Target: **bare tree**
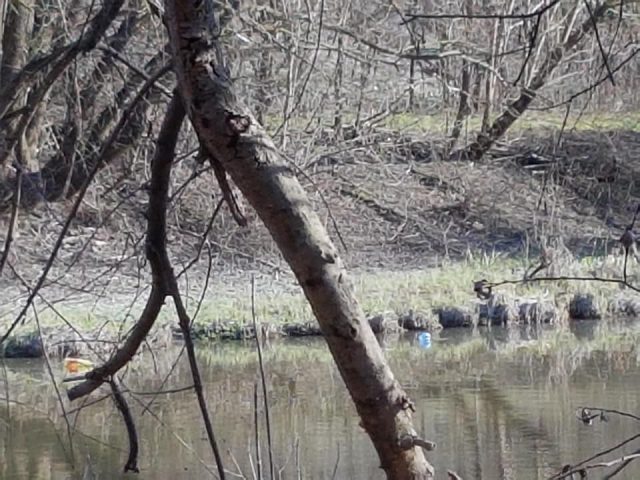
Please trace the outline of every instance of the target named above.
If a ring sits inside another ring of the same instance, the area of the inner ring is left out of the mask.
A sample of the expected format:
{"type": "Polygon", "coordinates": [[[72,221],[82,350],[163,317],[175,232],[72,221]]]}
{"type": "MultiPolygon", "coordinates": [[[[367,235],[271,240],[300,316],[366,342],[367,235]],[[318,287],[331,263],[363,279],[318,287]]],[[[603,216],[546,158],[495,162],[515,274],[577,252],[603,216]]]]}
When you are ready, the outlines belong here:
{"type": "Polygon", "coordinates": [[[321,221],[312,208],[290,165],[236,95],[218,41],[218,26],[214,12],[208,2],[183,0],[166,2],[167,21],[180,90],[196,132],[209,155],[219,160],[264,222],[296,276],[318,320],[326,340],[358,410],[363,426],[371,438],[379,454],[382,467],[391,479],[430,479],[433,472],[419,446],[412,440],[417,436],[411,422],[411,402],[394,377],[356,299],[342,262],[321,221]],[[198,57],[193,55],[194,45],[200,45],[198,57]]]}
{"type": "MultiPolygon", "coordinates": [[[[113,355],[68,392],[76,400],[110,381],[133,357],[150,333],[165,298],[172,298],[188,345],[190,320],[184,308],[168,252],[167,215],[174,194],[179,197],[182,185],[170,194],[180,162],[192,155],[174,156],[184,112],[193,126],[183,143],[197,153],[197,164],[183,184],[210,170],[235,222],[247,225],[233,188],[237,187],[262,220],[305,293],[388,478],[425,480],[434,474],[422,451],[431,447],[413,428],[411,402],[391,371],[357,301],[343,262],[297,176],[308,158],[290,158],[323,137],[324,126],[337,141],[345,140],[340,133],[352,121],[359,134],[410,108],[411,121],[430,114],[447,127],[450,113],[456,115],[445,148],[462,141],[465,122],[481,104],[483,125],[475,139],[448,158],[480,160],[538,97],[548,103],[573,101],[575,95],[600,85],[624,67],[638,73],[630,60],[638,49],[632,41],[635,2],[573,3],[550,1],[530,10],[530,2],[514,0],[509,3],[463,1],[443,7],[428,2],[424,14],[415,0],[385,3],[259,2],[248,7],[209,0],[166,0],[164,13],[157,3],[105,0],[101,3],[75,1],[61,6],[45,1],[10,2],[3,28],[3,59],[0,68],[0,190],[0,214],[12,211],[0,266],[6,263],[18,211],[72,199],[72,205],[44,269],[28,292],[26,304],[3,338],[19,325],[43,285],[89,188],[116,189],[123,178],[140,190],[150,188],[145,255],[151,264],[152,290],[145,312],[113,355]],[[170,103],[151,163],[144,148],[161,122],[155,106],[170,103]],[[581,75],[577,93],[566,85],[586,58],[600,77],[581,75]],[[42,33],[47,49],[32,48],[31,42],[42,33]],[[282,135],[281,149],[266,131],[275,122],[274,136],[282,135]],[[103,171],[116,172],[117,179],[96,180],[103,171]],[[619,6],[619,28],[615,28],[611,13],[619,6]],[[81,18],[77,6],[87,7],[87,18],[81,18]],[[503,112],[491,122],[492,111],[503,112]],[[167,22],[168,42],[161,21],[167,22]],[[480,21],[492,28],[477,28],[480,21]],[[223,57],[221,43],[228,47],[223,57]]],[[[368,198],[368,204],[394,220],[401,232],[408,221],[420,225],[421,218],[385,207],[368,198]]],[[[219,457],[190,343],[194,382],[215,456],[219,457]]],[[[209,184],[201,197],[205,210],[211,206],[209,184]]],[[[201,238],[206,241],[217,208],[201,238]]],[[[632,74],[625,85],[637,86],[637,76],[632,74]]]]}

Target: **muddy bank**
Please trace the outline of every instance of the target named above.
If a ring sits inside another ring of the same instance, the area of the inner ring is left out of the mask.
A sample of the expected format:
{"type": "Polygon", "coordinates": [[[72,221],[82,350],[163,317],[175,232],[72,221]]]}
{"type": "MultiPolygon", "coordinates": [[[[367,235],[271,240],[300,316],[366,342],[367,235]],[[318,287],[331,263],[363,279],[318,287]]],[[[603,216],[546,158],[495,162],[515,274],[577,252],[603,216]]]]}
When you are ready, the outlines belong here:
{"type": "MultiPolygon", "coordinates": [[[[9,337],[0,347],[0,358],[42,358],[45,353],[49,356],[54,358],[73,357],[108,358],[120,343],[118,339],[120,334],[116,332],[105,332],[103,328],[93,328],[82,332],[78,330],[72,331],[64,327],[45,327],[42,332],[32,331],[20,332],[9,337]]],[[[165,347],[171,343],[171,329],[164,325],[159,325],[154,333],[150,335],[141,350],[145,350],[165,347]]]]}
{"type": "MultiPolygon", "coordinates": [[[[640,317],[640,299],[630,296],[620,296],[609,299],[605,302],[589,293],[576,293],[565,306],[559,306],[551,300],[543,299],[511,298],[498,294],[485,301],[477,301],[465,306],[453,306],[434,308],[430,312],[410,310],[400,314],[379,314],[368,317],[368,321],[375,334],[394,333],[405,331],[436,331],[441,329],[520,325],[553,325],[590,320],[604,320],[616,317],[640,317]]],[[[97,331],[81,335],[77,332],[69,334],[61,329],[50,328],[43,330],[42,336],[33,332],[17,335],[7,340],[0,353],[5,358],[37,358],[44,355],[45,347],[49,355],[59,357],[108,355],[118,344],[117,337],[110,337],[97,331]]],[[[203,341],[233,341],[254,339],[256,334],[254,326],[235,321],[222,321],[208,324],[200,323],[192,328],[192,338],[203,341]]],[[[261,322],[258,327],[263,338],[321,336],[322,332],[315,320],[297,322],[261,322]]],[[[174,341],[181,341],[182,336],[178,327],[166,325],[159,327],[157,332],[144,348],[161,348],[174,341]]]]}
{"type": "MultiPolygon", "coordinates": [[[[565,307],[560,307],[550,300],[519,298],[507,298],[502,295],[495,295],[485,302],[478,302],[462,307],[456,306],[436,308],[428,312],[409,310],[401,314],[379,314],[367,318],[375,334],[405,331],[436,331],[440,329],[519,325],[557,325],[568,321],[601,320],[616,317],[635,317],[640,315],[640,299],[623,296],[611,299],[605,304],[591,294],[579,293],[573,296],[565,307]]],[[[194,338],[202,340],[246,340],[255,338],[255,330],[253,326],[234,322],[218,322],[208,325],[196,325],[192,332],[194,338]]],[[[298,337],[323,335],[315,321],[301,321],[303,322],[279,324],[272,322],[262,322],[259,326],[262,336],[273,337],[298,337]]],[[[181,339],[180,332],[177,328],[173,330],[175,339],[181,339]]]]}

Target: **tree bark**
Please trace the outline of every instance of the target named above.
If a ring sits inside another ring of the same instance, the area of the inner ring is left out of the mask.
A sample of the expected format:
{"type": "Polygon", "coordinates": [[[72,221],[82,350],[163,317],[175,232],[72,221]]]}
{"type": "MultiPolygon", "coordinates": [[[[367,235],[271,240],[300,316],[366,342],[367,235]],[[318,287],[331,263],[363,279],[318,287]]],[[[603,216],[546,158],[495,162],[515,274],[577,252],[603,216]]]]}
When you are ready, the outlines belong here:
{"type": "Polygon", "coordinates": [[[4,28],[2,39],[2,49],[3,53],[0,68],[0,85],[4,86],[9,84],[26,63],[26,56],[29,50],[29,43],[30,35],[33,23],[34,11],[34,4],[33,0],[8,0],[6,21],[4,28]]]}
{"type": "Polygon", "coordinates": [[[372,440],[388,478],[399,480],[432,478],[433,470],[425,458],[412,424],[411,414],[412,404],[392,373],[355,297],[354,291],[338,253],[287,161],[276,149],[272,140],[235,96],[228,70],[224,64],[218,42],[219,29],[211,0],[165,0],[165,11],[179,87],[189,117],[204,147],[222,165],[264,222],[301,285],[319,323],[321,329],[362,420],[362,425],[372,440]]]}
{"type": "MultiPolygon", "coordinates": [[[[6,23],[2,38],[2,61],[0,65],[0,88],[10,84],[26,63],[34,18],[34,0],[9,0],[7,7],[6,23]]],[[[21,137],[17,146],[18,150],[17,154],[18,162],[31,171],[36,165],[32,154],[35,148],[31,148],[27,138],[21,137]]],[[[14,104],[16,109],[25,107],[27,100],[27,93],[23,91],[14,93],[14,104]]],[[[15,126],[16,121],[10,123],[15,126]]]]}

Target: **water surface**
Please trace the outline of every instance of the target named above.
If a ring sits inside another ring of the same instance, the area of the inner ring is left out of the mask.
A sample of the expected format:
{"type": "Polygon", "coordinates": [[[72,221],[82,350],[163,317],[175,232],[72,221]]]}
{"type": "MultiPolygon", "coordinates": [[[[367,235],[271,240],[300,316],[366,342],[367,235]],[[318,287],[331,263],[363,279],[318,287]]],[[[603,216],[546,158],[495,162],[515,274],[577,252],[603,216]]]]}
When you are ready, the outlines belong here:
{"type": "MultiPolygon", "coordinates": [[[[487,332],[449,331],[434,336],[431,346],[423,349],[414,334],[381,340],[393,368],[416,405],[415,425],[423,436],[439,444],[428,456],[443,479],[447,469],[454,470],[465,479],[545,479],[565,464],[577,462],[638,432],[635,423],[612,416],[608,422],[587,426],[576,420],[575,409],[587,405],[640,413],[640,365],[633,327],[614,332],[593,324],[584,324],[578,331],[565,332],[516,329],[487,332]]],[[[275,341],[265,346],[274,456],[280,478],[336,479],[383,479],[375,452],[360,427],[352,403],[321,339],[275,341]]],[[[122,467],[126,460],[127,439],[121,417],[109,400],[98,403],[73,416],[75,470],[71,467],[66,429],[59,416],[60,409],[43,361],[6,360],[10,402],[0,401],[0,479],[80,479],[88,462],[96,479],[124,478],[122,467]]],[[[156,398],[148,412],[142,409],[153,397],[142,393],[157,391],[180,351],[180,345],[153,355],[146,353],[124,376],[125,386],[137,394],[128,397],[135,416],[140,438],[140,479],[189,479],[214,478],[212,458],[193,392],[181,392],[156,398]]],[[[199,345],[203,380],[229,478],[257,477],[254,389],[258,374],[254,343],[199,345]]],[[[179,361],[165,388],[175,389],[192,384],[186,360],[179,361]]],[[[259,405],[262,472],[269,469],[263,406],[259,405]]],[[[615,478],[640,478],[640,463],[615,478]]],[[[61,364],[56,361],[53,365],[58,380],[62,377],[61,364]]],[[[91,395],[89,401],[102,397],[102,390],[91,395]]],[[[629,444],[628,452],[640,447],[638,442],[629,444]]],[[[6,396],[4,382],[0,382],[0,395],[6,396]]],[[[79,406],[65,403],[66,410],[79,406]]]]}

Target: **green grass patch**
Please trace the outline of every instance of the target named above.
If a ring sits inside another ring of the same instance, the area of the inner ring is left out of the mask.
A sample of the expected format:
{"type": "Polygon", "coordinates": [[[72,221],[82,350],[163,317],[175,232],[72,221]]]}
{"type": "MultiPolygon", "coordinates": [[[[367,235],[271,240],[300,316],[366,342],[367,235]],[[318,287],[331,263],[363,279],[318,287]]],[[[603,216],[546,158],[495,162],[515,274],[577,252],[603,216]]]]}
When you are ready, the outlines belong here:
{"type": "MultiPolygon", "coordinates": [[[[530,263],[527,259],[508,258],[500,255],[484,255],[479,258],[456,262],[445,262],[440,267],[400,271],[381,271],[353,274],[352,279],[357,297],[367,315],[386,314],[399,315],[410,310],[428,312],[439,307],[462,307],[469,306],[478,301],[473,290],[474,282],[483,279],[493,282],[522,279],[524,272],[530,263]]],[[[509,297],[530,298],[534,299],[544,297],[566,307],[574,293],[591,293],[599,305],[606,306],[608,299],[620,291],[617,285],[594,282],[558,281],[554,282],[532,282],[525,284],[501,286],[496,291],[509,297]]],[[[258,288],[255,301],[258,321],[278,323],[304,322],[313,320],[312,311],[302,293],[263,293],[258,288]]],[[[252,323],[251,303],[249,298],[243,297],[231,298],[210,298],[203,306],[197,322],[235,321],[241,324],[252,323]]],[[[588,275],[592,273],[602,276],[607,275],[606,268],[608,260],[589,257],[562,267],[565,275],[588,275]]]]}
{"type": "MultiPolygon", "coordinates": [[[[472,307],[480,302],[473,291],[474,282],[483,279],[493,282],[522,279],[524,272],[530,263],[526,258],[511,258],[501,255],[484,255],[472,257],[465,261],[445,261],[439,267],[399,271],[384,270],[353,274],[352,279],[357,297],[367,315],[384,314],[391,318],[412,310],[428,314],[440,307],[472,307]]],[[[592,294],[603,312],[612,297],[620,293],[620,287],[614,284],[565,280],[552,282],[532,282],[498,287],[495,292],[503,294],[508,298],[545,299],[565,309],[574,293],[592,294]]],[[[258,321],[279,324],[314,321],[313,313],[301,291],[285,291],[275,286],[258,284],[255,300],[255,308],[258,321]]],[[[100,330],[108,336],[115,334],[124,337],[144,306],[144,298],[125,319],[126,311],[114,307],[89,313],[79,305],[67,307],[63,304],[57,307],[59,313],[81,332],[100,330]]],[[[235,293],[217,297],[214,286],[200,307],[196,321],[196,325],[209,325],[215,322],[234,322],[241,326],[253,324],[251,301],[244,288],[235,293]]],[[[610,259],[590,257],[561,266],[562,275],[599,276],[618,276],[617,267],[610,265],[610,259]]],[[[65,323],[58,314],[48,309],[40,314],[40,322],[45,326],[65,327],[65,323]]],[[[158,324],[177,325],[173,306],[168,301],[161,313],[158,324]]],[[[192,299],[187,304],[188,311],[192,316],[196,309],[196,301],[192,299]]],[[[32,317],[28,325],[35,326],[32,317]]]]}
{"type": "MultiPolygon", "coordinates": [[[[565,125],[566,130],[573,129],[580,131],[600,131],[623,130],[640,131],[640,112],[615,113],[607,112],[593,112],[582,115],[570,114],[565,125]]],[[[409,132],[446,134],[450,133],[455,117],[452,115],[448,117],[442,114],[434,115],[422,115],[407,113],[399,113],[388,117],[380,125],[395,130],[404,130],[409,132]]],[[[526,131],[540,131],[548,129],[561,129],[564,121],[564,112],[553,112],[527,111],[509,130],[510,134],[520,134],[526,131]]],[[[470,134],[478,131],[482,124],[482,117],[478,115],[471,115],[465,121],[462,135],[465,136],[465,131],[470,134]]]]}

